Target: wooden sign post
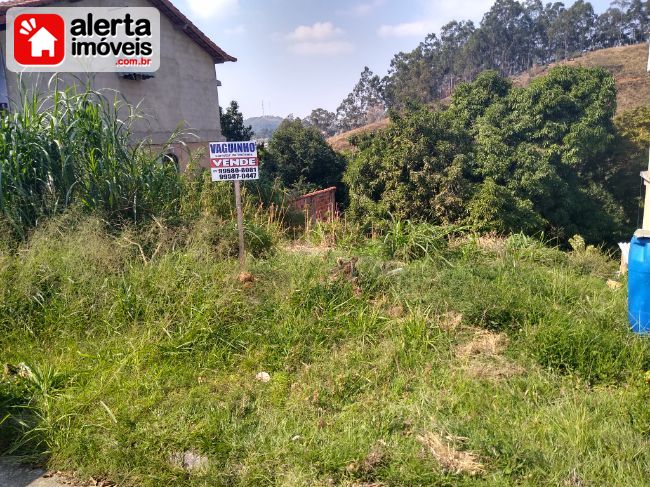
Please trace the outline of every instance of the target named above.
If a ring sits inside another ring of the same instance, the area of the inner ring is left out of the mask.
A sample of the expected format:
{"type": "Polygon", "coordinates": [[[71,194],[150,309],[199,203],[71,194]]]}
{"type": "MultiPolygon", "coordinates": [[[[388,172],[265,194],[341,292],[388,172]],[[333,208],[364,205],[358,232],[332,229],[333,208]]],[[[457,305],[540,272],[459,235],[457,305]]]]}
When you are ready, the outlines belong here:
{"type": "Polygon", "coordinates": [[[238,230],[239,238],[239,259],[240,269],[242,272],[245,268],[245,262],[246,258],[245,249],[244,230],[243,213],[242,205],[240,180],[235,180],[234,184],[236,205],[237,221],[238,230]]]}
{"type": "Polygon", "coordinates": [[[241,181],[259,179],[259,163],[256,142],[251,141],[243,142],[215,142],[209,144],[211,173],[213,182],[225,182],[230,181],[234,183],[239,242],[239,258],[240,270],[244,270],[246,257],[245,248],[243,213],[241,190],[241,181]]]}

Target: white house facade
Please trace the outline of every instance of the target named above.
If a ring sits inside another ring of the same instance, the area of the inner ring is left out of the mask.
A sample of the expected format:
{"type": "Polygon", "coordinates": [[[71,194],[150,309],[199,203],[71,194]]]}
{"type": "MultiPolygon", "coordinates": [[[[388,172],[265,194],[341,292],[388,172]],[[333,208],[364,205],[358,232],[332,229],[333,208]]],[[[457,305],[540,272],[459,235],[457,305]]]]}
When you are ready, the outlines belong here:
{"type": "MultiPolygon", "coordinates": [[[[98,73],[81,76],[61,74],[60,79],[69,84],[90,81],[92,87],[97,90],[106,89],[116,90],[132,105],[140,105],[146,117],[136,125],[134,137],[151,140],[153,145],[165,144],[173,132],[182,127],[189,134],[183,139],[184,144],[174,147],[172,154],[182,168],[189,158],[184,148],[207,150],[202,162],[208,167],[207,142],[223,140],[219,118],[218,81],[215,66],[227,62],[236,62],[235,58],[226,53],[202,32],[168,0],[14,0],[0,3],[0,19],[2,58],[0,69],[0,105],[10,109],[13,102],[19,99],[19,76],[4,67],[6,43],[6,10],[14,6],[33,7],[44,6],[65,7],[156,7],[161,13],[161,68],[150,76],[130,76],[123,73],[98,73]]],[[[41,30],[32,36],[33,53],[47,56],[54,54],[54,36],[46,30],[41,30]]],[[[45,93],[52,73],[28,73],[23,75],[22,83],[45,93]]]]}

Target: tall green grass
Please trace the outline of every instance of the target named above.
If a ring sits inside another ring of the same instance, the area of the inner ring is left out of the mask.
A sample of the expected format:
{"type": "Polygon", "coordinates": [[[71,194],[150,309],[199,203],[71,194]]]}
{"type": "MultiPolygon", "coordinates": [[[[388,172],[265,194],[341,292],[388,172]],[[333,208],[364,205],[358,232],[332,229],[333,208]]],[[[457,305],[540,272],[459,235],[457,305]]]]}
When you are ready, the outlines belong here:
{"type": "MultiPolygon", "coordinates": [[[[59,88],[57,78],[52,78],[46,95],[23,87],[16,107],[0,115],[0,214],[16,235],[22,237],[41,220],[57,214],[74,204],[90,211],[99,211],[113,218],[121,218],[136,222],[152,214],[162,215],[173,211],[177,207],[182,187],[180,177],[173,165],[165,163],[166,147],[153,149],[146,140],[134,140],[133,127],[143,116],[138,107],[126,103],[118,93],[93,91],[89,87],[74,85],[64,89],[59,88]]],[[[174,134],[168,143],[176,142],[174,134]]]]}
{"type": "MultiPolygon", "coordinates": [[[[329,249],[284,250],[281,242],[249,263],[254,283],[240,283],[236,259],[210,249],[203,233],[217,225],[199,217],[191,229],[167,228],[164,221],[112,230],[103,220],[68,213],[40,227],[16,252],[0,253],[0,362],[27,365],[32,374],[4,376],[0,381],[0,447],[4,452],[42,461],[52,469],[73,471],[81,479],[106,479],[133,486],[332,485],[569,485],[645,485],[650,454],[650,416],[647,412],[650,345],[627,330],[624,289],[609,289],[605,278],[615,275],[616,263],[595,249],[564,252],[529,237],[491,238],[459,234],[437,239],[427,253],[411,254],[412,239],[400,239],[385,254],[383,237],[356,247],[329,242],[329,249]],[[439,435],[458,450],[475,452],[485,471],[475,476],[445,470],[417,439],[430,432],[439,435]],[[495,356],[463,356],[457,351],[485,333],[507,335],[504,349],[495,356]],[[209,459],[206,469],[189,472],[170,459],[189,450],[209,459]],[[340,262],[359,257],[355,276],[340,272],[340,262]],[[271,382],[256,381],[257,372],[269,372],[271,382]],[[408,261],[392,262],[394,256],[408,256],[408,261]]],[[[262,226],[263,211],[255,218],[252,206],[248,218],[262,226]]],[[[412,234],[436,235],[438,230],[425,227],[412,234]]]]}

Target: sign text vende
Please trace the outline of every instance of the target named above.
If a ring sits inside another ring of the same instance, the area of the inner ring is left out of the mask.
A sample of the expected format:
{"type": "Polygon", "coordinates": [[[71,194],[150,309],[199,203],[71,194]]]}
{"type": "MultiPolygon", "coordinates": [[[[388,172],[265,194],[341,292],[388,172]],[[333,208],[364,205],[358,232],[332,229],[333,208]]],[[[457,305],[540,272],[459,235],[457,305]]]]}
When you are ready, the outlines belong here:
{"type": "Polygon", "coordinates": [[[211,172],[213,181],[229,181],[254,180],[259,179],[259,162],[256,143],[252,141],[244,142],[217,142],[209,144],[211,172]]]}

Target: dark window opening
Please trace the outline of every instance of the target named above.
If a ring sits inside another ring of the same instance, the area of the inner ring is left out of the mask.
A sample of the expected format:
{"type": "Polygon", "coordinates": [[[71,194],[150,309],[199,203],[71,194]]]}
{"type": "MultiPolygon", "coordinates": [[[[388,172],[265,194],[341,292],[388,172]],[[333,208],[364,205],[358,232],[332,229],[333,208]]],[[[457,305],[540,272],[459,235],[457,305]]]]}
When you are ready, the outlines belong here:
{"type": "Polygon", "coordinates": [[[178,156],[172,153],[168,153],[163,156],[163,163],[166,164],[173,165],[173,166],[178,172],[180,169],[179,159],[178,156]]]}
{"type": "Polygon", "coordinates": [[[119,76],[124,79],[136,81],[141,80],[146,80],[150,79],[155,78],[155,75],[151,73],[123,73],[119,76]]]}

